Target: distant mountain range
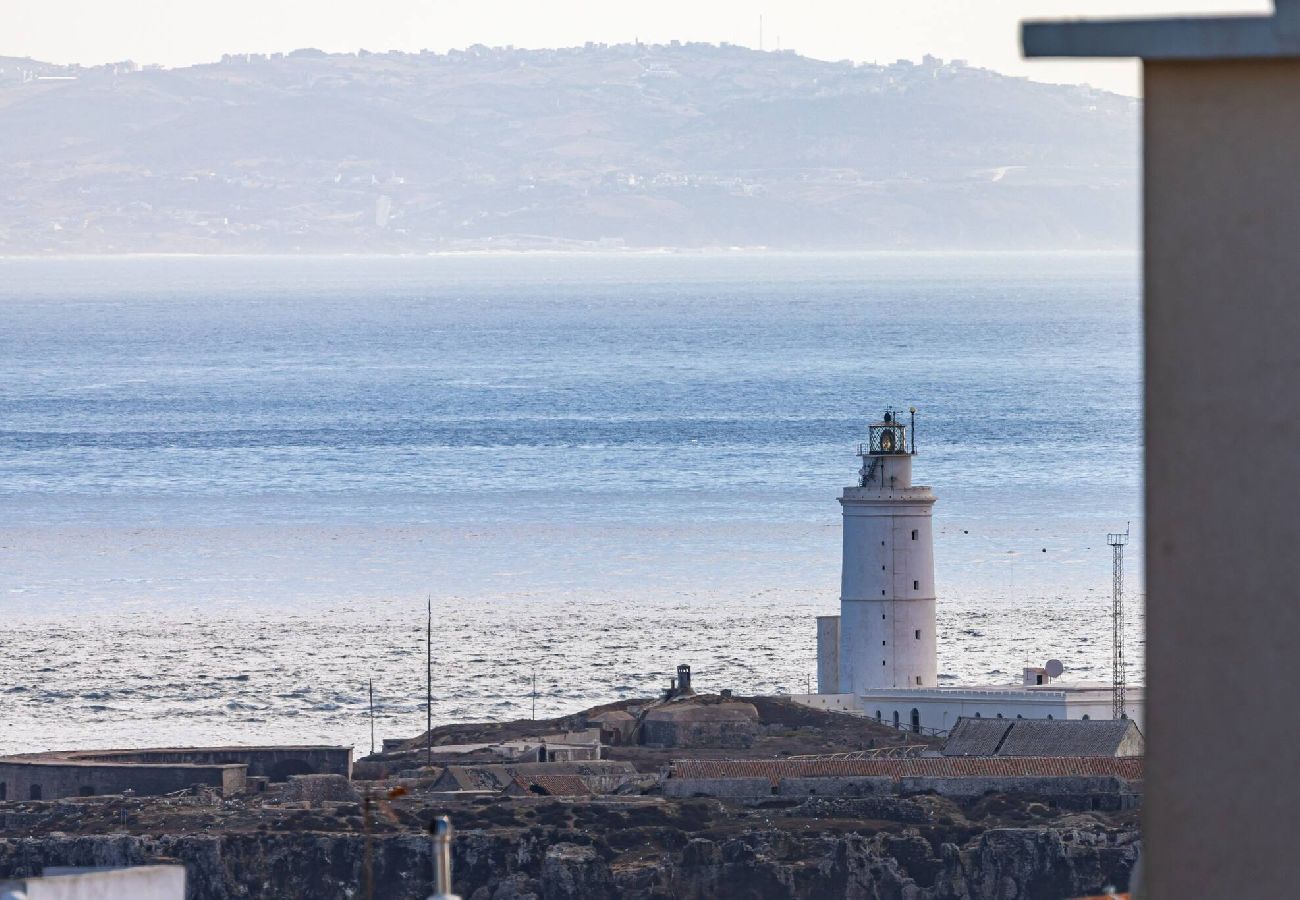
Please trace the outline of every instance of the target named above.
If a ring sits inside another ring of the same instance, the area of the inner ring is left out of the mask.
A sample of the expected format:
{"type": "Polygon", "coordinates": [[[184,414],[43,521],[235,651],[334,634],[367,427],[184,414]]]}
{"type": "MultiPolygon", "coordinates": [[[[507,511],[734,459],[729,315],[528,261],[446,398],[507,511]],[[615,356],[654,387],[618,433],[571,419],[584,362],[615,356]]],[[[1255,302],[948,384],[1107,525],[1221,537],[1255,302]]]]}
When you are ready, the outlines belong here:
{"type": "Polygon", "coordinates": [[[928,58],[922,64],[852,65],[730,46],[637,44],[538,51],[479,47],[449,53],[328,55],[312,49],[170,70],[120,64],[88,68],[0,57],[0,255],[147,252],[421,252],[493,248],[765,247],[786,249],[1133,248],[1138,243],[1138,100],[1083,87],[1048,85],[928,58]]]}

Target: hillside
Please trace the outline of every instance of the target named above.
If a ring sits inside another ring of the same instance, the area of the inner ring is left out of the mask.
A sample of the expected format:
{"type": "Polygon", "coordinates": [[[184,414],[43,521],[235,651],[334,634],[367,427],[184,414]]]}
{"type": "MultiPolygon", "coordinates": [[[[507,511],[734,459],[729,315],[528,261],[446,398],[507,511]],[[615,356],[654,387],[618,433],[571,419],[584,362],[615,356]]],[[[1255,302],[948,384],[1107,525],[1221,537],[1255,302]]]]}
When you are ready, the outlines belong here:
{"type": "Polygon", "coordinates": [[[0,58],[0,255],[48,253],[188,252],[423,252],[460,249],[561,247],[986,248],[1130,248],[1137,240],[1138,101],[1081,87],[1045,85],[928,58],[923,64],[851,65],[731,46],[600,46],[550,51],[478,48],[447,54],[327,55],[310,49],[273,57],[236,57],[190,68],[67,67],[0,58]]]}

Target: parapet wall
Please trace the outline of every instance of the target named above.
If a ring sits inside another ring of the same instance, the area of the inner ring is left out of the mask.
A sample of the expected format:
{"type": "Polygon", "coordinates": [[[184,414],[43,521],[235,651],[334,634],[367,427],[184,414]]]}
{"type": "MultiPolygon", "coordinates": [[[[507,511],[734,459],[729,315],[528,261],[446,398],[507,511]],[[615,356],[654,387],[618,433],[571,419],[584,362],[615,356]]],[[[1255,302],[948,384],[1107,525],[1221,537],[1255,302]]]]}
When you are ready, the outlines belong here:
{"type": "Polygon", "coordinates": [[[341,775],[350,779],[352,768],[352,747],[305,746],[233,747],[205,748],[155,748],[131,750],[78,751],[60,754],[63,758],[76,760],[148,764],[188,764],[209,765],[244,764],[249,775],[266,777],[273,781],[284,781],[293,775],[320,774],[341,775]]]}

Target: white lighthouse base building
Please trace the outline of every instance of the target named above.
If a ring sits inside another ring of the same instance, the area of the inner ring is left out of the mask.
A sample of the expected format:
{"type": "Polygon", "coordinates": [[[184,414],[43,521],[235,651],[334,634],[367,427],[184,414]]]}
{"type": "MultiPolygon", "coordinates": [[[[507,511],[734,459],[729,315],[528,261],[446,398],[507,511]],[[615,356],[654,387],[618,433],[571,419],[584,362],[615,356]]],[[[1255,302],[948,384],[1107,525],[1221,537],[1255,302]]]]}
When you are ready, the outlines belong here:
{"type": "MultiPolygon", "coordinates": [[[[931,510],[937,500],[929,487],[912,484],[912,462],[916,452],[914,422],[905,425],[893,409],[868,427],[868,442],[858,449],[863,461],[857,485],[846,487],[839,499],[844,517],[840,615],[817,618],[818,694],[791,695],[792,700],[818,708],[867,716],[898,728],[926,734],[945,733],[961,718],[1114,719],[1115,695],[1111,684],[1062,682],[1062,665],[1053,659],[1041,668],[1025,668],[1021,684],[950,687],[938,685],[931,510]]],[[[1123,705],[1124,715],[1143,727],[1143,688],[1128,686],[1123,705]]]]}
{"type": "MultiPolygon", "coordinates": [[[[903,689],[878,689],[856,694],[842,693],[790,694],[790,700],[815,708],[866,716],[904,730],[931,735],[945,733],[954,726],[960,717],[1023,719],[1112,719],[1112,692],[1110,684],[1083,682],[1057,682],[1043,685],[998,685],[903,689]]],[[[1128,690],[1126,714],[1145,732],[1143,688],[1131,686],[1128,690]]]]}

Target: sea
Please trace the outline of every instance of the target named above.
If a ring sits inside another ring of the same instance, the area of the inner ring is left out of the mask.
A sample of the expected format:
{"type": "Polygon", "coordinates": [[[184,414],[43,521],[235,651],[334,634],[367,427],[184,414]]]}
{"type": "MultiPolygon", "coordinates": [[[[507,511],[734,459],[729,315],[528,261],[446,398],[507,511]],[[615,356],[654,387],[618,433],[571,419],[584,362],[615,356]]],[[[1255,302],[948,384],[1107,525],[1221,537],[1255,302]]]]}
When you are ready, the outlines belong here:
{"type": "Polygon", "coordinates": [[[836,613],[841,545],[838,492],[854,481],[867,424],[888,408],[916,408],[916,482],[933,485],[942,684],[1014,682],[1024,666],[1059,657],[1070,679],[1107,680],[1111,671],[1112,532],[1131,531],[1126,560],[1129,681],[1143,679],[1139,258],[1132,254],[792,254],[722,253],[472,254],[419,257],[149,257],[0,260],[0,751],[234,743],[370,743],[422,732],[430,693],[434,723],[555,715],[663,689],[678,662],[691,664],[698,689],[761,693],[815,690],[815,615],[836,613]]]}

